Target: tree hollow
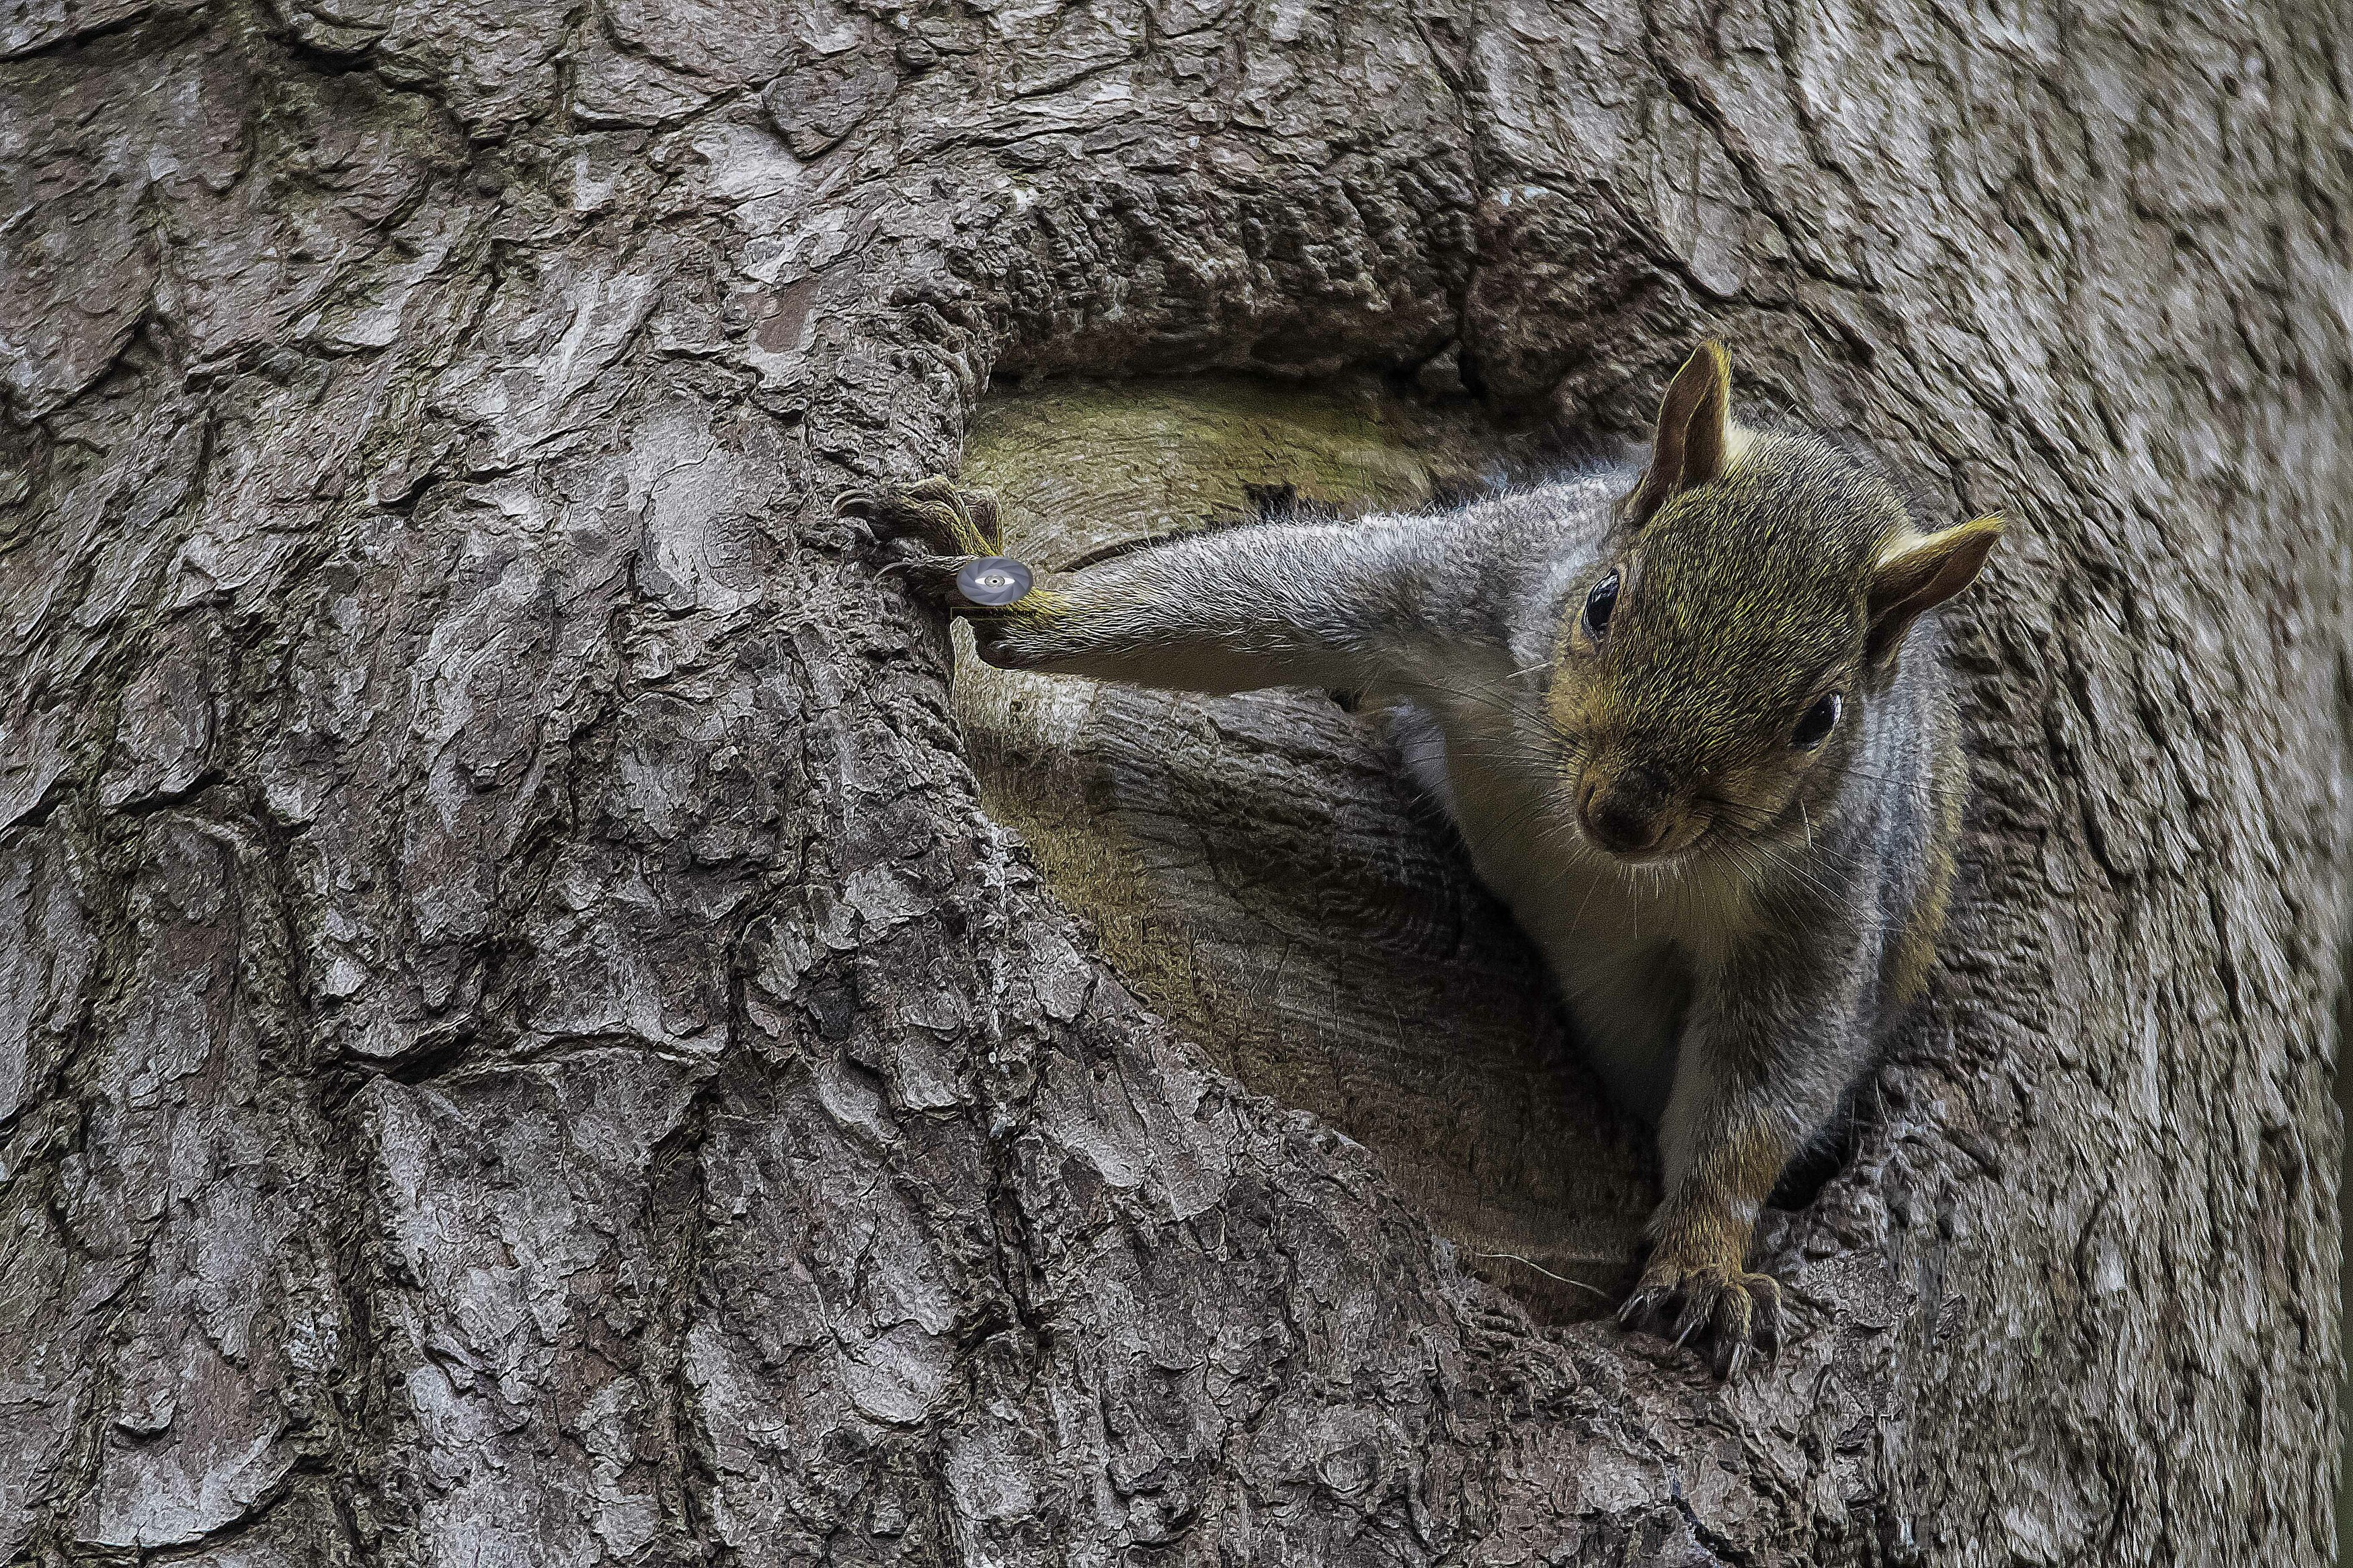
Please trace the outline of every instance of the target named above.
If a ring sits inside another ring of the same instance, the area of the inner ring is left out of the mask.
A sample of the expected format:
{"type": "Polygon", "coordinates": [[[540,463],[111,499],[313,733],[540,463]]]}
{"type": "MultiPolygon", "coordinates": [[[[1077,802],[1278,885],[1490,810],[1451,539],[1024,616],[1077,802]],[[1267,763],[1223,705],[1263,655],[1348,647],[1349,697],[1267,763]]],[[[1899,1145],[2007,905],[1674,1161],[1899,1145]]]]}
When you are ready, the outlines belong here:
{"type": "MultiPolygon", "coordinates": [[[[1090,923],[1102,953],[1136,991],[1250,1090],[1313,1114],[1365,1145],[1472,1270],[1507,1289],[1543,1321],[1565,1321],[1606,1312],[1626,1282],[1640,1226],[1657,1193],[1646,1139],[1610,1109],[1568,1039],[1542,962],[1476,879],[1443,814],[1414,793],[1377,712],[1356,712],[1332,693],[1294,689],[1210,697],[997,669],[980,663],[959,631],[955,704],[991,815],[1026,837],[1055,893],[1090,923]]],[[[1431,403],[1370,378],[1305,384],[1209,377],[1112,384],[1051,382],[993,397],[977,413],[964,472],[1006,502],[1008,550],[1049,571],[1141,539],[1289,510],[1345,516],[1429,507],[1510,480],[1542,462],[1535,434],[1496,429],[1461,403],[1431,403]]]]}

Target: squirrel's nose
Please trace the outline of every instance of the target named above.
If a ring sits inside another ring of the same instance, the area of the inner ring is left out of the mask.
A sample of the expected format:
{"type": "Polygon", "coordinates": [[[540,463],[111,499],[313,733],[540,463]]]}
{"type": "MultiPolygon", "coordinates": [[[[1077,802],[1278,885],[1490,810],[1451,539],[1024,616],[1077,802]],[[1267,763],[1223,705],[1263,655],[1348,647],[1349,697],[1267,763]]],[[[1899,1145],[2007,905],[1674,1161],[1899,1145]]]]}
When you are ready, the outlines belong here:
{"type": "Polygon", "coordinates": [[[1637,854],[1654,848],[1665,837],[1669,824],[1662,809],[1664,792],[1658,780],[1645,770],[1634,767],[1604,783],[1588,780],[1579,791],[1578,816],[1585,831],[1599,846],[1616,854],[1637,854]]]}

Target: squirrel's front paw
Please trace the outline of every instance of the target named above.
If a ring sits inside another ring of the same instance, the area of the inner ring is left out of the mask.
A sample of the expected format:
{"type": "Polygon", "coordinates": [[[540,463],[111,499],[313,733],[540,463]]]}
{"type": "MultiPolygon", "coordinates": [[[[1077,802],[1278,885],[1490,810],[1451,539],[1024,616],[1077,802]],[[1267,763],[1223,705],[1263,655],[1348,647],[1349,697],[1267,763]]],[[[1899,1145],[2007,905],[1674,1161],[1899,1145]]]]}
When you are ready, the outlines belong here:
{"type": "Polygon", "coordinates": [[[837,510],[870,519],[879,536],[912,539],[939,554],[986,556],[999,552],[1001,535],[998,504],[991,491],[957,486],[944,476],[933,476],[908,485],[883,484],[868,490],[849,492],[837,504],[837,510]]]}
{"type": "Polygon", "coordinates": [[[898,563],[908,567],[916,591],[949,608],[965,608],[970,600],[958,591],[957,574],[976,561],[1000,554],[1001,529],[997,502],[988,491],[959,487],[944,477],[935,476],[907,485],[886,484],[843,495],[835,507],[839,513],[867,518],[878,538],[896,544],[898,563]]]}
{"type": "Polygon", "coordinates": [[[1621,1325],[1673,1340],[1678,1346],[1695,1340],[1711,1357],[1716,1375],[1726,1380],[1740,1369],[1752,1348],[1771,1354],[1780,1343],[1781,1295],[1778,1284],[1770,1275],[1743,1272],[1736,1264],[1713,1263],[1689,1265],[1655,1256],[1618,1314],[1621,1325]]]}

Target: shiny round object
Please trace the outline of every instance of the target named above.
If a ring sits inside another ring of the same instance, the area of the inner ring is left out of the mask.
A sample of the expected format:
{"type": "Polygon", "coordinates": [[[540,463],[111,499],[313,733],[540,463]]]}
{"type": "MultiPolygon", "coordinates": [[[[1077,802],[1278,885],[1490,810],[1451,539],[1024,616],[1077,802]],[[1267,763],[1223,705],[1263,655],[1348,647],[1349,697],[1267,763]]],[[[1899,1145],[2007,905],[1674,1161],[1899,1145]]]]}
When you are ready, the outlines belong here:
{"type": "Polygon", "coordinates": [[[1033,576],[1029,567],[1018,559],[992,556],[971,560],[958,570],[955,581],[959,592],[968,602],[984,606],[1001,606],[1018,601],[1030,590],[1033,576]]]}

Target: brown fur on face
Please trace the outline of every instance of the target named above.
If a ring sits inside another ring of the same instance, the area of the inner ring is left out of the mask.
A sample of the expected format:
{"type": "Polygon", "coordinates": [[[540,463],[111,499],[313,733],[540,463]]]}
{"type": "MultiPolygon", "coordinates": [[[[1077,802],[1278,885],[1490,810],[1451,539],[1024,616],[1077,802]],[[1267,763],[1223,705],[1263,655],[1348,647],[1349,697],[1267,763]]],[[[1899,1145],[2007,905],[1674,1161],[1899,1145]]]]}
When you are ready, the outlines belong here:
{"type": "Polygon", "coordinates": [[[1577,742],[1566,763],[1580,813],[1651,825],[1653,856],[1687,850],[1715,834],[1749,839],[1771,833],[1812,799],[1831,795],[1862,705],[1869,569],[1879,543],[1907,526],[1894,489],[1808,437],[1757,436],[1722,478],[1680,491],[1641,529],[1623,533],[1607,563],[1564,604],[1561,647],[1548,700],[1555,723],[1577,742]],[[1842,716],[1818,748],[1799,750],[1790,737],[1809,707],[1833,691],[1843,698],[1842,716]],[[1613,569],[1621,584],[1607,632],[1597,642],[1585,620],[1586,595],[1613,569]]]}
{"type": "Polygon", "coordinates": [[[1622,507],[1609,557],[1566,597],[1548,703],[1555,728],[1567,739],[1563,783],[1589,838],[1629,859],[1670,857],[1702,846],[1798,836],[1837,792],[1853,736],[1914,616],[1970,582],[2000,528],[1989,519],[1935,536],[1916,534],[1893,486],[1813,437],[1793,433],[1752,434],[1728,423],[1724,355],[1711,344],[1694,356],[1666,393],[1652,463],[1622,507]],[[1842,711],[1827,737],[1810,750],[1792,743],[1801,718],[1827,695],[1839,695],[1842,711]],[[1597,638],[1586,618],[1587,595],[1614,570],[1621,584],[1606,633],[1597,638]]]}

